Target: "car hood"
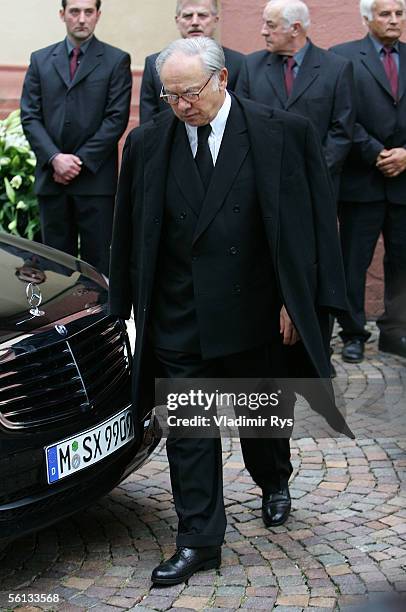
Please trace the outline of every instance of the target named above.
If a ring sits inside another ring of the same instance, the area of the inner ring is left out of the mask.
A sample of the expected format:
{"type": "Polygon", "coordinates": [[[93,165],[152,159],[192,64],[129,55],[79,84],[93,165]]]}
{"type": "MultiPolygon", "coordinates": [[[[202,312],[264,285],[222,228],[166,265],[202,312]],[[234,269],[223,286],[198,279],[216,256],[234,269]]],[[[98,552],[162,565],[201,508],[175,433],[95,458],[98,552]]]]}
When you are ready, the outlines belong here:
{"type": "Polygon", "coordinates": [[[7,351],[16,344],[16,340],[24,338],[24,345],[28,346],[27,339],[30,339],[32,348],[40,342],[40,335],[46,333],[47,343],[60,340],[68,328],[72,330],[84,326],[78,322],[84,319],[89,323],[107,312],[108,287],[106,279],[89,265],[71,256],[46,246],[4,233],[0,233],[0,362],[7,358],[7,351]]]}

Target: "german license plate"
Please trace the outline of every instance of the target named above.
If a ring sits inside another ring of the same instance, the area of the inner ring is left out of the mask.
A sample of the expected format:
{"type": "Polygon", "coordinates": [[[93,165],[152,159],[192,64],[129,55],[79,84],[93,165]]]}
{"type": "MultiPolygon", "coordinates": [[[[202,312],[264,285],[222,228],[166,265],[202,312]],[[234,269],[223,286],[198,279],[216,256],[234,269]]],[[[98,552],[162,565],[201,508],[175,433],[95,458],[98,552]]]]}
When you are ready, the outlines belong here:
{"type": "Polygon", "coordinates": [[[134,428],[132,412],[127,408],[95,427],[65,439],[45,448],[48,484],[51,484],[92,465],[110,455],[125,445],[134,438],[134,428]]]}

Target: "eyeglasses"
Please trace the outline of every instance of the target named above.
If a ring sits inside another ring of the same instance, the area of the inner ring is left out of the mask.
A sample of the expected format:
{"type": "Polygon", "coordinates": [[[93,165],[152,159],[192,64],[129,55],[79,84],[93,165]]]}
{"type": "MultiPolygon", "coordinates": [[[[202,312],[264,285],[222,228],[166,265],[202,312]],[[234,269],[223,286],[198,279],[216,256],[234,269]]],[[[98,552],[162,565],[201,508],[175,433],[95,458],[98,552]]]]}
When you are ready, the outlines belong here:
{"type": "Polygon", "coordinates": [[[164,87],[161,88],[160,98],[170,105],[178,105],[180,98],[190,103],[196,102],[199,98],[201,93],[215,74],[213,72],[198,92],[187,92],[180,94],[164,93],[164,87]]]}

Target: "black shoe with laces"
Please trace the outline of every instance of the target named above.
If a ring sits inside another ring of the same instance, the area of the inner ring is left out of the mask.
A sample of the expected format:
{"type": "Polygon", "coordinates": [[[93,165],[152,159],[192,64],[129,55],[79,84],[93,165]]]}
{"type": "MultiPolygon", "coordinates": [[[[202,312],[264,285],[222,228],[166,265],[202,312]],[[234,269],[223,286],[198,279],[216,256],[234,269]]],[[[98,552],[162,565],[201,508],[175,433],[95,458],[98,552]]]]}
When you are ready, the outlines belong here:
{"type": "Polygon", "coordinates": [[[185,581],[191,577],[196,571],[203,570],[216,569],[220,566],[221,560],[221,546],[211,546],[199,548],[178,547],[174,555],[168,560],[163,562],[153,570],[151,578],[152,582],[157,585],[174,585],[185,581]]]}

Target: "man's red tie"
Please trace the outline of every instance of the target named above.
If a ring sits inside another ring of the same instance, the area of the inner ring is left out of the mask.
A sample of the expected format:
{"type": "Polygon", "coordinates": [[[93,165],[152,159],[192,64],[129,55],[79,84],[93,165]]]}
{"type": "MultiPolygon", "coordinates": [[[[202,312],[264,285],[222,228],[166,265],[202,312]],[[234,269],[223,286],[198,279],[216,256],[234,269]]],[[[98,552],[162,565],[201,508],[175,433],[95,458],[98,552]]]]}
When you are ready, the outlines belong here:
{"type": "Polygon", "coordinates": [[[70,62],[70,77],[72,81],[78,67],[78,60],[80,53],[80,47],[74,47],[71,53],[70,62]]]}
{"type": "Polygon", "coordinates": [[[383,59],[383,63],[391,88],[392,93],[394,98],[397,99],[398,95],[398,72],[397,68],[396,63],[393,57],[393,53],[395,52],[395,48],[388,46],[384,46],[383,49],[384,55],[383,59]]]}
{"type": "Polygon", "coordinates": [[[295,58],[290,56],[285,58],[285,85],[288,98],[291,94],[295,77],[294,68],[296,64],[295,58]]]}

